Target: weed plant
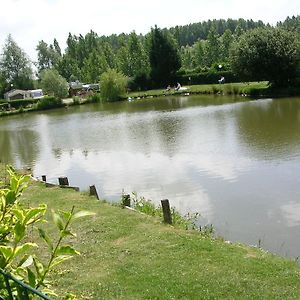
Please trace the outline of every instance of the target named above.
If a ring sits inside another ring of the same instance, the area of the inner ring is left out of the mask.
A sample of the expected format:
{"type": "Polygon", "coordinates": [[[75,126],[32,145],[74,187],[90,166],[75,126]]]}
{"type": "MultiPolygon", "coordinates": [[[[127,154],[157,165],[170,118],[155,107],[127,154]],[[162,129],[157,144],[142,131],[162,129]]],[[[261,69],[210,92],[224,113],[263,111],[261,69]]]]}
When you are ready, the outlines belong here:
{"type": "MultiPolygon", "coordinates": [[[[183,228],[187,230],[197,230],[207,236],[212,236],[214,233],[214,229],[212,224],[203,226],[197,225],[198,221],[200,217],[200,213],[196,212],[197,213],[189,213],[183,216],[177,211],[175,207],[171,207],[172,224],[176,227],[183,228]]],[[[133,208],[138,211],[145,214],[158,217],[162,219],[163,215],[161,206],[156,206],[152,201],[141,196],[138,196],[136,192],[132,192],[130,198],[133,208]]],[[[123,195],[122,198],[123,200],[123,195]]]]}

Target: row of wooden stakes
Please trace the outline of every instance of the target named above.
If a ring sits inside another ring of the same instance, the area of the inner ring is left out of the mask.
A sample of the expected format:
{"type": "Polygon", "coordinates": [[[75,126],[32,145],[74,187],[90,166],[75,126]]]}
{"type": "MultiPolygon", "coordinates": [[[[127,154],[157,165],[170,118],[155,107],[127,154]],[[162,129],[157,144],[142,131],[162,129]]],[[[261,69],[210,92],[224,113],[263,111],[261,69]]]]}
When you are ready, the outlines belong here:
{"type": "MultiPolygon", "coordinates": [[[[68,188],[72,189],[76,191],[79,191],[79,187],[71,186],[69,185],[69,181],[67,177],[59,177],[58,180],[58,185],[50,183],[47,182],[46,175],[42,175],[42,179],[45,183],[46,187],[53,187],[58,186],[62,188],[68,188]]],[[[167,199],[165,199],[161,201],[162,208],[164,220],[165,223],[172,224],[172,217],[169,200],[167,199]]],[[[126,194],[122,196],[122,206],[125,207],[131,207],[131,202],[130,195],[126,194]]],[[[94,184],[93,186],[89,186],[89,192],[90,196],[95,196],[100,201],[97,190],[94,184]]]]}

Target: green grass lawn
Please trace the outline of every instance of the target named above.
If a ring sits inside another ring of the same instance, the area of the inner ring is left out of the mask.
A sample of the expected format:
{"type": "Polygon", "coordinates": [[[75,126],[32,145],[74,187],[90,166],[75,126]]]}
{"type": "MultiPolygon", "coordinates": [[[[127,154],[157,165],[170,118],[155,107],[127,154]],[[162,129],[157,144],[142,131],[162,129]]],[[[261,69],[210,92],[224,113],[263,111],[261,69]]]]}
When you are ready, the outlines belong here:
{"type": "MultiPolygon", "coordinates": [[[[300,299],[300,268],[296,263],[255,248],[237,244],[231,244],[218,239],[206,237],[196,231],[189,231],[163,224],[161,219],[149,216],[98,201],[93,197],[70,190],[55,188],[46,188],[40,183],[32,183],[21,198],[24,204],[33,206],[39,203],[46,203],[50,209],[70,210],[73,205],[79,210],[87,210],[97,213],[92,217],[86,217],[73,224],[73,231],[77,232],[77,237],[70,242],[82,254],[65,263],[52,277],[55,282],[55,290],[62,295],[65,291],[70,291],[86,299],[300,299]]],[[[50,233],[54,233],[54,225],[50,222],[43,225],[50,233]]],[[[46,254],[42,247],[39,253],[46,254]]]]}
{"type": "Polygon", "coordinates": [[[185,86],[186,89],[177,91],[173,89],[169,91],[162,89],[152,90],[137,92],[132,92],[128,94],[128,97],[136,98],[137,97],[148,97],[153,96],[153,97],[165,95],[172,95],[189,93],[198,94],[215,94],[219,93],[229,95],[239,95],[243,94],[248,95],[256,95],[265,94],[268,89],[268,82],[264,81],[265,82],[259,82],[237,83],[215,84],[209,84],[197,85],[185,86]]]}

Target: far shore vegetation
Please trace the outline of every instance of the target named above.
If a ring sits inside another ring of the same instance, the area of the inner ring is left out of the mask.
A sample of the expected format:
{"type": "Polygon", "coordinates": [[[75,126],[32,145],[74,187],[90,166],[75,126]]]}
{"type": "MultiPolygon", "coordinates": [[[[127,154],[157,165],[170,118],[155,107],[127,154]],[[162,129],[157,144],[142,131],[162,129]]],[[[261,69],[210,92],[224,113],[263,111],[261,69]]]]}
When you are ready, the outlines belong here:
{"type": "MultiPolygon", "coordinates": [[[[67,46],[64,52],[55,38],[51,45],[42,40],[37,45],[37,60],[35,64],[37,71],[34,77],[32,63],[26,54],[17,44],[10,34],[2,47],[0,62],[0,100],[11,90],[23,90],[42,89],[45,95],[54,98],[47,98],[48,105],[43,104],[37,109],[60,106],[60,99],[73,97],[73,104],[80,104],[92,101],[115,101],[130,98],[169,94],[194,93],[261,96],[289,96],[299,95],[300,71],[300,16],[289,17],[283,22],[279,22],[274,26],[258,21],[240,19],[216,20],[162,29],[155,26],[145,35],[139,35],[135,33],[106,36],[100,36],[92,30],[84,36],[69,35],[66,42],[67,46]],[[73,89],[71,83],[78,82],[100,85],[100,94],[73,89]],[[173,86],[190,87],[186,90],[180,89],[172,92],[173,86]],[[50,99],[56,102],[51,104],[50,99]],[[167,89],[168,93],[163,92],[167,89]]],[[[27,98],[28,105],[24,102],[20,105],[0,101],[0,111],[2,115],[10,114],[11,110],[27,111],[36,109],[40,100],[32,104],[27,98]]]]}
{"type": "MultiPolygon", "coordinates": [[[[263,82],[258,82],[214,84],[208,84],[184,86],[180,90],[176,90],[174,87],[169,90],[163,89],[156,89],[144,91],[132,91],[124,92],[124,82],[123,84],[122,91],[119,95],[111,99],[128,101],[158,97],[173,96],[187,96],[200,94],[213,95],[221,95],[244,97],[255,98],[296,96],[300,95],[300,87],[283,87],[275,88],[269,85],[268,81],[261,81],[263,82]]],[[[0,100],[0,116],[6,116],[33,111],[37,111],[70,106],[101,102],[102,98],[100,93],[89,93],[88,95],[80,96],[74,96],[71,98],[60,99],[53,96],[46,96],[41,99],[35,99],[13,100],[10,101],[0,100]]],[[[112,87],[105,89],[106,93],[110,92],[112,87]]],[[[118,89],[113,95],[117,95],[118,89]]]]}

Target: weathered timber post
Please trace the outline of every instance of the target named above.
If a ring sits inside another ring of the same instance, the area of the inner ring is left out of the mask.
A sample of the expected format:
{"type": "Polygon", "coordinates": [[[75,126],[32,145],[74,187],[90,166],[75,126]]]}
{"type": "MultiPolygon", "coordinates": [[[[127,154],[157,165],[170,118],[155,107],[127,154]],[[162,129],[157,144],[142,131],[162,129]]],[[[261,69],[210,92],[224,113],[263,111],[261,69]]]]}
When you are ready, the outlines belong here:
{"type": "Polygon", "coordinates": [[[65,186],[69,186],[69,182],[67,177],[60,177],[58,178],[59,184],[60,185],[65,186]]]}
{"type": "Polygon", "coordinates": [[[130,207],[131,202],[130,195],[128,194],[123,194],[122,197],[122,206],[125,207],[125,206],[130,207]]]}
{"type": "Polygon", "coordinates": [[[93,185],[89,187],[90,189],[90,196],[95,196],[99,201],[99,198],[95,185],[93,185]]]}
{"type": "Polygon", "coordinates": [[[165,200],[161,200],[162,207],[164,220],[165,223],[172,224],[172,219],[170,207],[169,200],[167,199],[163,199],[165,200]]]}
{"type": "Polygon", "coordinates": [[[46,175],[42,175],[42,181],[46,182],[46,175]]]}

